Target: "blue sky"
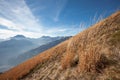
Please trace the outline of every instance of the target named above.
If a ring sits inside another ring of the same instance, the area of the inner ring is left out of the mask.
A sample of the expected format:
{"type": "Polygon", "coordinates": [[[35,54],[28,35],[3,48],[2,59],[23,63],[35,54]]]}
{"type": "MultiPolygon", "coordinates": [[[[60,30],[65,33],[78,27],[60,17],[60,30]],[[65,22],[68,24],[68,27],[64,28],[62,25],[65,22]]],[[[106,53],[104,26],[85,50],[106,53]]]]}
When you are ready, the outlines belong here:
{"type": "Polygon", "coordinates": [[[110,15],[116,11],[116,10],[120,10],[120,0],[99,0],[101,1],[95,0],[0,0],[0,39],[5,39],[19,34],[23,35],[27,37],[36,38],[44,35],[51,36],[65,36],[74,35],[78,33],[86,28],[91,25],[95,23],[99,16],[100,18],[101,14],[103,18],[104,18],[110,15]]]}

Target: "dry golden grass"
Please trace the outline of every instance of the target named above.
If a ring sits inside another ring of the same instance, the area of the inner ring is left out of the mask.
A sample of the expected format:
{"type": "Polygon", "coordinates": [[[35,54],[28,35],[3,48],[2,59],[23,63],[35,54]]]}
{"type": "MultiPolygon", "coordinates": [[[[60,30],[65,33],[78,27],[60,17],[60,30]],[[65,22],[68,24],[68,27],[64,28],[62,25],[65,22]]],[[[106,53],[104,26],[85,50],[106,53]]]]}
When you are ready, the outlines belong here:
{"type": "MultiPolygon", "coordinates": [[[[111,77],[114,79],[120,79],[119,77],[120,71],[120,61],[119,63],[120,57],[120,52],[119,54],[120,47],[119,45],[115,47],[114,45],[111,45],[111,41],[110,41],[112,34],[116,33],[115,32],[120,30],[120,11],[118,11],[118,12],[94,25],[95,26],[90,27],[84,31],[83,31],[75,36],[64,42],[55,47],[52,48],[36,56],[17,66],[1,75],[0,76],[0,80],[8,80],[6,79],[13,80],[17,80],[21,78],[23,78],[23,80],[31,80],[35,79],[44,80],[50,80],[48,79],[57,80],[55,79],[61,80],[65,79],[72,80],[100,80],[111,79],[110,75],[111,75],[112,72],[114,72],[114,76],[111,77]],[[75,73],[76,69],[82,74],[84,71],[85,75],[82,76],[78,73],[76,71],[75,73]],[[59,68],[61,65],[63,69],[58,70],[58,66],[59,68]],[[44,62],[44,66],[41,67],[40,65],[43,64],[44,62]],[[59,65],[54,65],[57,63],[59,65]],[[55,75],[53,78],[52,76],[55,74],[55,75]]],[[[119,43],[118,41],[117,44],[119,43]]]]}
{"type": "Polygon", "coordinates": [[[73,60],[75,56],[75,55],[74,52],[75,54],[75,49],[74,48],[76,47],[72,48],[74,45],[73,41],[72,43],[73,38],[71,38],[68,43],[67,46],[67,50],[61,61],[62,68],[65,69],[69,67],[70,67],[73,62],[73,60]]]}
{"type": "MultiPolygon", "coordinates": [[[[101,47],[105,47],[106,45],[109,41],[111,37],[114,37],[117,42],[118,45],[119,41],[119,37],[120,23],[118,25],[118,22],[120,22],[120,15],[117,15],[120,14],[120,12],[118,12],[118,14],[115,14],[108,18],[95,25],[93,26],[95,27],[91,27],[88,29],[75,36],[71,39],[70,39],[68,44],[67,51],[62,59],[61,64],[63,69],[67,68],[71,66],[72,66],[74,57],[79,54],[78,58],[79,62],[77,65],[78,71],[79,72],[101,72],[101,70],[105,68],[109,63],[109,62],[106,57],[107,55],[111,55],[111,53],[115,53],[114,54],[117,52],[109,52],[111,51],[107,52],[104,52],[104,54],[100,51],[105,49],[101,47]],[[116,38],[116,34],[117,36],[117,41],[116,38]],[[107,53],[109,54],[106,54],[107,53]]],[[[112,55],[113,57],[113,54],[112,55]]]]}
{"type": "Polygon", "coordinates": [[[90,49],[89,49],[86,51],[81,51],[79,54],[79,59],[78,72],[87,72],[96,71],[96,67],[98,62],[100,61],[100,55],[101,57],[100,50],[101,48],[99,46],[93,47],[95,45],[91,45],[90,49]]]}

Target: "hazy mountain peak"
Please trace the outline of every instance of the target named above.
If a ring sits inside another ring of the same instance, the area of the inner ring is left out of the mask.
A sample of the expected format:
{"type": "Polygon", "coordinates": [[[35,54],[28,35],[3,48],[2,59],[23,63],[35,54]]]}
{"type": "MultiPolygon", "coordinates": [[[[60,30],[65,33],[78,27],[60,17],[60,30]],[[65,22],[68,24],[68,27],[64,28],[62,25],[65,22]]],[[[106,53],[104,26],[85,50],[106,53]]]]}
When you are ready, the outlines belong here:
{"type": "Polygon", "coordinates": [[[17,38],[25,38],[25,36],[21,35],[17,35],[13,37],[17,38]]]}
{"type": "Polygon", "coordinates": [[[49,36],[43,36],[40,38],[52,38],[49,36]]]}
{"type": "Polygon", "coordinates": [[[11,38],[12,39],[18,39],[16,40],[21,39],[25,39],[26,37],[22,35],[17,35],[11,38]]]}

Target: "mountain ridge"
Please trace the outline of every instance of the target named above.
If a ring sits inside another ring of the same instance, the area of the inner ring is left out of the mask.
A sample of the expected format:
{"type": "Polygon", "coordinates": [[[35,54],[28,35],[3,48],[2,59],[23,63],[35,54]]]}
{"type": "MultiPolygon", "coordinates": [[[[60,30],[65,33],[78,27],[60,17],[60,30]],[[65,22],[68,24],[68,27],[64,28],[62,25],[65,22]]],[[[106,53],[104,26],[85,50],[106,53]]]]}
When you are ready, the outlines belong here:
{"type": "Polygon", "coordinates": [[[10,62],[8,63],[12,63],[11,62],[15,65],[17,65],[17,64],[22,62],[30,58],[31,58],[36,55],[48,49],[53,47],[58,44],[70,38],[71,37],[63,37],[63,38],[50,42],[46,44],[40,46],[34,49],[32,49],[24,53],[23,53],[17,57],[13,59],[11,60],[13,61],[9,60],[10,62]]]}
{"type": "Polygon", "coordinates": [[[9,64],[11,63],[14,63],[14,60],[11,62],[11,59],[17,58],[20,54],[24,53],[30,50],[38,47],[42,45],[44,45],[50,42],[52,42],[63,38],[65,37],[49,37],[51,36],[47,37],[43,37],[36,39],[28,38],[22,35],[17,35],[13,37],[12,37],[8,40],[7,40],[0,42],[0,72],[3,72],[16,65],[9,64]]]}

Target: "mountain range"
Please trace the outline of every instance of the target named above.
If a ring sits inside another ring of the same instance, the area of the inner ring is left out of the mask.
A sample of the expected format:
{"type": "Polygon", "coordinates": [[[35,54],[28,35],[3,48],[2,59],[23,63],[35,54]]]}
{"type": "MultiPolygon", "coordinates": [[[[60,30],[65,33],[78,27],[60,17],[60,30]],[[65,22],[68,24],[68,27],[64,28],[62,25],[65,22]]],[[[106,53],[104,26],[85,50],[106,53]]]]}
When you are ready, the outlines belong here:
{"type": "MultiPolygon", "coordinates": [[[[15,66],[15,65],[16,62],[16,65],[25,60],[29,58],[30,57],[25,58],[25,55],[22,59],[21,56],[19,60],[16,60],[19,56],[24,54],[26,55],[25,53],[29,52],[30,50],[35,49],[41,46],[49,43],[51,42],[52,45],[52,41],[54,45],[55,45],[54,41],[59,40],[61,39],[62,42],[62,38],[63,39],[66,37],[57,37],[43,36],[39,38],[34,39],[32,38],[28,38],[22,35],[17,35],[15,36],[10,38],[10,39],[0,42],[0,71],[2,72],[9,69],[10,68],[14,66],[15,66]],[[14,63],[14,65],[12,64],[13,63],[14,63]]],[[[38,53],[35,53],[34,55],[34,52],[31,56],[31,57],[36,54],[38,53]]],[[[47,47],[46,49],[48,49],[48,48],[47,45],[45,47],[47,47]]],[[[49,47],[50,49],[50,46],[49,47]]],[[[39,54],[39,51],[38,52],[39,54]]],[[[45,50],[45,48],[44,49],[45,50]]]]}
{"type": "MultiPolygon", "coordinates": [[[[28,51],[19,55],[19,56],[9,59],[9,63],[11,65],[11,64],[15,66],[15,65],[18,65],[19,63],[22,63],[24,61],[35,56],[38,54],[46,50],[48,50],[49,48],[51,48],[62,42],[70,38],[70,37],[61,37],[61,39],[60,39],[53,41],[46,44],[42,45],[34,49],[32,49],[28,51]]],[[[48,37],[44,37],[44,38],[48,38],[48,37]]],[[[50,37],[49,38],[50,38],[50,37]]]]}

